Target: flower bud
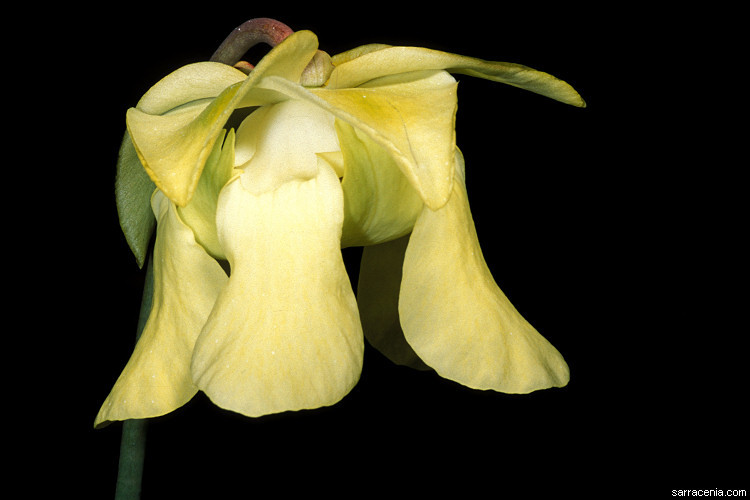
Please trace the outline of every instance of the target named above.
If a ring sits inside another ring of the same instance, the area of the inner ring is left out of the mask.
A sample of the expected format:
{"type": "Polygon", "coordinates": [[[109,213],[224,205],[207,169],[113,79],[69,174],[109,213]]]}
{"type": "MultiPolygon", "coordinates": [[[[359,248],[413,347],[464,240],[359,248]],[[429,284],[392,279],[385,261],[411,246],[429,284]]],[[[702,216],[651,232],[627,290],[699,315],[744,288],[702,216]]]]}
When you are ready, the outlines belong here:
{"type": "Polygon", "coordinates": [[[306,87],[319,87],[325,84],[332,72],[334,68],[330,55],[323,51],[318,50],[310,62],[305,69],[301,77],[300,84],[306,87]]]}

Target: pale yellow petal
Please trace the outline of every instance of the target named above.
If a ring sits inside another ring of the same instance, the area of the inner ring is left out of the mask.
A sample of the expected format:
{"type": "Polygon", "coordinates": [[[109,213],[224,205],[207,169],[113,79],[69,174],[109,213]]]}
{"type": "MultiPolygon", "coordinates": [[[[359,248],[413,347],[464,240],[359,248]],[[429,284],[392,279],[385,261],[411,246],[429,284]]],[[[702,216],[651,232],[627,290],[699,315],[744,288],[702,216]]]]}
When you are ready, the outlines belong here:
{"type": "Polygon", "coordinates": [[[341,63],[337,64],[327,83],[328,88],[346,88],[357,87],[371,80],[385,76],[422,70],[442,70],[487,79],[525,89],[574,106],[584,107],[585,103],[577,91],[567,83],[547,73],[519,64],[503,62],[489,61],[418,47],[379,47],[378,50],[366,51],[351,58],[342,58],[341,63]]]}
{"type": "Polygon", "coordinates": [[[101,408],[95,422],[96,427],[117,420],[154,417],[168,413],[185,404],[196,392],[189,369],[193,346],[227,277],[217,262],[209,256],[194,240],[192,231],[180,221],[175,208],[163,194],[157,191],[153,198],[154,211],[157,216],[157,235],[154,251],[154,292],[152,310],[143,332],[130,359],[101,408]]]}
{"type": "Polygon", "coordinates": [[[357,298],[365,339],[379,351],[396,364],[408,366],[418,369],[428,369],[413,350],[406,340],[399,322],[398,307],[404,257],[409,239],[408,235],[398,239],[364,248],[359,273],[357,292],[357,298]]]}
{"type": "Polygon", "coordinates": [[[340,179],[343,177],[345,168],[344,169],[344,164],[343,153],[340,151],[331,151],[327,152],[317,153],[317,156],[322,159],[333,169],[336,174],[340,179]]]}
{"type": "Polygon", "coordinates": [[[456,81],[448,74],[442,71],[415,72],[406,77],[379,81],[378,87],[332,90],[325,88],[308,90],[287,80],[274,77],[265,78],[259,85],[282,93],[296,99],[306,100],[317,105],[363,132],[376,143],[385,148],[394,159],[403,173],[428,206],[436,210],[446,203],[450,195],[453,173],[453,151],[455,147],[456,81]]]}
{"type": "Polygon", "coordinates": [[[288,100],[277,104],[263,107],[250,115],[242,122],[237,132],[237,153],[235,157],[235,166],[244,170],[241,181],[246,189],[255,194],[274,190],[291,179],[310,179],[318,175],[318,158],[316,154],[340,150],[334,124],[334,116],[317,106],[303,100],[288,100]]]}
{"type": "Polygon", "coordinates": [[[178,212],[184,223],[192,229],[196,240],[212,257],[222,260],[226,260],[218,240],[216,225],[216,208],[220,191],[229,180],[233,173],[235,134],[233,128],[227,134],[221,133],[210,156],[207,160],[195,192],[189,203],[184,207],[178,207],[178,212]]]}
{"type": "Polygon", "coordinates": [[[339,246],[343,214],[340,182],[333,170],[321,159],[319,174],[310,180],[292,180],[274,190],[255,195],[245,189],[240,179],[230,182],[221,193],[218,213],[219,234],[231,266],[231,276],[195,346],[192,368],[195,383],[220,407],[251,416],[332,405],[345,396],[358,380],[362,364],[364,342],[356,303],[344,266],[339,246]]]}
{"type": "MultiPolygon", "coordinates": [[[[566,385],[569,379],[568,366],[558,351],[525,320],[497,286],[483,258],[469,208],[463,177],[457,174],[452,198],[446,206],[435,212],[426,207],[417,221],[406,251],[399,302],[399,314],[406,339],[420,358],[442,376],[473,388],[494,390],[510,393],[527,393],[535,390],[566,385]]],[[[463,160],[457,156],[459,174],[463,172],[463,160]]]]}
{"type": "Polygon", "coordinates": [[[342,247],[371,245],[391,240],[402,236],[410,232],[423,206],[422,200],[403,174],[388,150],[376,143],[365,134],[339,119],[336,126],[341,147],[344,170],[342,182],[345,214],[342,241],[342,247]]]}

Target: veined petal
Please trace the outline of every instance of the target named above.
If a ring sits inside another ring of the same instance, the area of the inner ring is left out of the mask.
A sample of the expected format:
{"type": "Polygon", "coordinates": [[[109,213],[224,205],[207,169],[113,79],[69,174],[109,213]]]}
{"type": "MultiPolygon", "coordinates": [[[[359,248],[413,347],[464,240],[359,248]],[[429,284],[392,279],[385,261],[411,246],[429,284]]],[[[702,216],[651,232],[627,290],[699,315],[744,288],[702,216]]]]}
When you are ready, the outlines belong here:
{"type": "Polygon", "coordinates": [[[585,107],[585,102],[578,93],[568,84],[547,73],[539,71],[523,65],[513,63],[489,61],[418,47],[377,47],[377,50],[365,51],[352,58],[341,58],[342,62],[334,60],[337,64],[328,81],[326,87],[334,89],[356,87],[375,78],[421,70],[442,70],[487,79],[525,89],[574,106],[585,107]]]}
{"type": "MultiPolygon", "coordinates": [[[[160,190],[179,206],[185,206],[193,195],[205,163],[213,148],[216,140],[232,112],[239,107],[275,102],[285,96],[263,90],[252,92],[262,78],[269,75],[283,79],[290,78],[297,81],[305,67],[317,50],[317,37],[309,31],[301,31],[292,35],[275,47],[260,62],[247,78],[226,87],[215,98],[194,100],[163,115],[150,113],[142,109],[132,108],[127,112],[127,125],[137,153],[145,169],[160,190]]],[[[154,99],[159,106],[147,106],[147,109],[161,109],[180,101],[176,100],[154,99]]]]}
{"type": "Polygon", "coordinates": [[[400,169],[428,206],[436,210],[446,203],[450,195],[453,176],[453,151],[455,147],[456,81],[448,74],[441,71],[413,72],[408,78],[401,76],[394,81],[382,79],[377,87],[331,90],[326,88],[306,89],[299,85],[276,77],[265,78],[259,86],[284,93],[293,98],[306,100],[319,106],[363,132],[392,155],[400,169]]]}
{"type": "Polygon", "coordinates": [[[396,364],[408,366],[418,369],[426,369],[430,368],[422,362],[406,340],[399,321],[398,307],[404,257],[409,239],[409,234],[398,239],[363,248],[357,291],[357,298],[364,335],[370,344],[396,364]]]}
{"type": "Polygon", "coordinates": [[[192,371],[196,385],[218,406],[249,416],[320,407],[337,403],[356,383],[361,371],[364,342],[356,303],[341,256],[340,245],[343,205],[340,183],[334,171],[321,159],[319,173],[310,180],[292,180],[271,191],[253,195],[238,178],[230,182],[221,193],[217,215],[219,236],[231,266],[231,278],[220,296],[196,344],[193,356],[192,371]]]}
{"type": "Polygon", "coordinates": [[[227,281],[227,276],[217,262],[208,255],[194,240],[192,231],[181,222],[175,208],[163,194],[157,191],[153,198],[154,211],[157,216],[157,236],[154,249],[154,293],[151,313],[133,353],[130,359],[101,408],[94,424],[99,428],[111,421],[138,418],[148,418],[168,413],[186,403],[198,390],[193,384],[189,368],[194,344],[208,316],[221,289],[227,281]]]}
{"type": "Polygon", "coordinates": [[[368,53],[390,47],[391,45],[375,43],[360,46],[332,56],[331,61],[335,67],[368,53]]]}
{"type": "Polygon", "coordinates": [[[159,189],[168,197],[179,206],[186,206],[194,192],[206,161],[213,148],[217,138],[245,87],[245,82],[228,87],[216,98],[210,101],[196,101],[164,115],[152,115],[131,107],[127,113],[127,126],[139,157],[146,171],[159,189]]]}
{"type": "Polygon", "coordinates": [[[234,157],[235,132],[232,128],[227,135],[223,132],[219,135],[212,152],[207,161],[194,194],[189,203],[184,207],[178,207],[179,214],[186,225],[192,229],[196,240],[212,257],[219,259],[226,259],[218,240],[216,225],[216,208],[220,191],[232,176],[234,157]]]}
{"type": "Polygon", "coordinates": [[[403,174],[390,153],[363,133],[345,122],[337,119],[336,128],[342,151],[344,170],[342,182],[344,197],[344,223],[341,247],[356,246],[368,246],[397,238],[410,232],[423,206],[422,200],[403,174]]]}
{"type": "Polygon", "coordinates": [[[187,103],[203,99],[214,98],[220,94],[228,87],[243,81],[248,77],[244,73],[228,65],[215,62],[198,62],[200,63],[189,64],[174,71],[158,82],[143,95],[136,106],[142,112],[155,115],[160,115],[187,103]]]}
{"type": "Polygon", "coordinates": [[[463,177],[463,160],[457,152],[457,174],[452,197],[446,206],[436,212],[425,207],[414,228],[405,256],[399,302],[399,314],[406,339],[420,358],[442,376],[473,388],[494,390],[510,393],[527,393],[535,390],[566,385],[569,379],[568,367],[560,353],[523,318],[495,283],[483,258],[469,208],[463,177]]]}

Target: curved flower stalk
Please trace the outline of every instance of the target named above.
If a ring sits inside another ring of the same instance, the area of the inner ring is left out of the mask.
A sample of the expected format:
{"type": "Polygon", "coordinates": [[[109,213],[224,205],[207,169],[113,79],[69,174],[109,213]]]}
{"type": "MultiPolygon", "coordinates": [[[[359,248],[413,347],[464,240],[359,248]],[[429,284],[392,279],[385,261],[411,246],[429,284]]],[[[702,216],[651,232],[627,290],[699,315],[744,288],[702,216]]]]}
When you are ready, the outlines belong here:
{"type": "Polygon", "coordinates": [[[368,45],[331,57],[318,50],[318,38],[310,31],[291,32],[255,66],[212,61],[183,66],[153,86],[127,114],[127,130],[118,166],[117,195],[122,228],[141,266],[155,220],[154,305],[137,347],[96,418],[96,427],[114,420],[151,417],[171,412],[202,390],[218,406],[250,416],[336,404],[359,381],[365,338],[396,363],[435,370],[439,375],[473,388],[519,393],[566,385],[570,376],[563,356],[520,315],[496,285],[481,254],[466,195],[463,159],[455,144],[456,82],[451,73],[465,74],[517,86],[578,107],[586,105],[573,87],[549,75],[521,65],[485,61],[423,48],[368,45]],[[340,248],[364,245],[357,298],[350,287],[340,248]],[[237,129],[227,124],[242,118],[237,129]]]}

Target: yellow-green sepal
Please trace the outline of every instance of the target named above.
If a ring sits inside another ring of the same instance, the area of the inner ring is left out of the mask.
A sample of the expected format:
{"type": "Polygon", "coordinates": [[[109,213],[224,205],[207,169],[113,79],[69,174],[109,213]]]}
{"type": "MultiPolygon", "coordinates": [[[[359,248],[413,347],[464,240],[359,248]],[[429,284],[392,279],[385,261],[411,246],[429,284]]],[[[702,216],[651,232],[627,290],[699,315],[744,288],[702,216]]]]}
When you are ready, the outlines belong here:
{"type": "Polygon", "coordinates": [[[450,196],[453,179],[453,151],[455,147],[455,116],[457,108],[456,81],[445,71],[419,71],[410,73],[381,78],[371,82],[366,87],[331,90],[327,88],[306,89],[299,85],[278,77],[265,77],[259,86],[285,94],[292,98],[310,101],[360,130],[388,152],[421,198],[431,209],[437,209],[445,204],[450,196]]]}
{"type": "Polygon", "coordinates": [[[419,47],[376,47],[376,50],[364,50],[355,57],[341,56],[338,61],[334,58],[335,67],[327,83],[327,88],[347,88],[356,87],[376,78],[419,70],[445,70],[452,73],[464,74],[514,86],[578,107],[585,107],[585,102],[576,90],[569,84],[547,73],[519,64],[485,60],[419,47]]]}
{"type": "Polygon", "coordinates": [[[137,151],[146,171],[163,193],[179,206],[186,206],[195,190],[203,168],[218,136],[231,113],[245,82],[229,87],[213,100],[208,102],[199,101],[188,104],[165,115],[151,115],[134,108],[127,111],[127,125],[137,151]]]}
{"type": "Polygon", "coordinates": [[[373,43],[360,46],[332,56],[331,61],[335,66],[337,66],[368,53],[390,47],[392,46],[385,44],[373,43]]]}
{"type": "MultiPolygon", "coordinates": [[[[154,95],[165,96],[154,100],[158,105],[130,109],[127,113],[127,125],[138,155],[146,171],[161,191],[176,204],[184,207],[192,198],[202,171],[218,137],[232,112],[240,107],[276,102],[285,96],[265,91],[252,92],[262,77],[271,75],[298,82],[305,67],[317,50],[317,37],[309,31],[301,31],[292,35],[274,48],[269,53],[247,77],[227,86],[212,98],[204,94],[216,92],[222,84],[231,81],[223,69],[217,78],[220,84],[206,84],[198,95],[184,89],[187,84],[182,80],[192,73],[184,70],[181,78],[165,78],[169,88],[151,91],[154,95]],[[179,99],[172,98],[170,89],[183,97],[179,99]],[[180,103],[183,99],[193,99],[188,102],[180,103]],[[171,106],[169,110],[162,109],[171,106]]],[[[212,77],[216,63],[199,63],[206,72],[208,80],[212,77]]]]}
{"type": "Polygon", "coordinates": [[[204,99],[213,99],[230,86],[246,80],[247,75],[235,68],[227,65],[215,62],[199,62],[184,66],[167,75],[148,90],[141,98],[136,106],[137,109],[145,113],[156,115],[162,115],[187,103],[198,101],[204,99]]]}

